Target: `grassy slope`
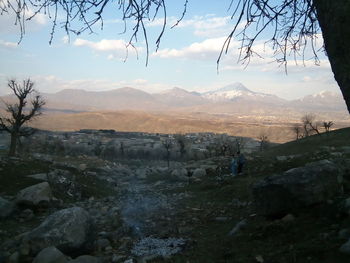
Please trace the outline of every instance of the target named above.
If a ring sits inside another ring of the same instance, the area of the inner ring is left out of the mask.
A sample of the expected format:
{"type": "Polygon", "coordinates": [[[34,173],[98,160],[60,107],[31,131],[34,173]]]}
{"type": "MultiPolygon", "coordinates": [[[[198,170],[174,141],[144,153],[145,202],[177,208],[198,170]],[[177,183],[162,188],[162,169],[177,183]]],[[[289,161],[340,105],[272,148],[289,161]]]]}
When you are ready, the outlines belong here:
{"type": "Polygon", "coordinates": [[[271,174],[280,172],[319,159],[330,158],[329,153],[319,147],[326,146],[331,147],[350,146],[350,129],[343,129],[331,133],[328,137],[313,136],[302,140],[281,145],[270,149],[262,154],[257,154],[248,164],[245,175],[237,178],[227,178],[220,182],[213,178],[209,178],[201,183],[196,183],[187,187],[186,191],[192,194],[191,198],[187,200],[181,216],[187,219],[189,224],[195,227],[189,236],[195,241],[191,248],[183,255],[177,255],[166,262],[257,262],[256,257],[261,255],[265,262],[286,263],[306,262],[310,263],[338,263],[349,262],[350,258],[338,252],[338,248],[346,241],[338,239],[338,230],[350,226],[350,218],[338,215],[335,204],[322,205],[300,211],[292,222],[285,222],[279,219],[274,220],[255,215],[254,206],[250,205],[241,207],[235,205],[233,200],[238,199],[243,202],[252,202],[251,188],[252,184],[261,178],[271,174]],[[246,219],[248,223],[237,236],[231,237],[226,234],[242,219],[246,219]],[[303,154],[294,160],[281,162],[275,160],[276,156],[296,155],[303,154]],[[227,221],[221,222],[214,219],[218,217],[228,217],[227,221]],[[191,224],[191,219],[196,221],[191,224]]]}

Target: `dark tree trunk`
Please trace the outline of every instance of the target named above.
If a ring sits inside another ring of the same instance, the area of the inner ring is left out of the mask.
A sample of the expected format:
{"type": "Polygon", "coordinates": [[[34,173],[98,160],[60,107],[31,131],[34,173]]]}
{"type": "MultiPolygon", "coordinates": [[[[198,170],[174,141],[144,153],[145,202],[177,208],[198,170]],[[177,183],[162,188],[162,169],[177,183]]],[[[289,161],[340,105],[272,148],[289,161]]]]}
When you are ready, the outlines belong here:
{"type": "Polygon", "coordinates": [[[325,47],[331,66],[335,78],[341,90],[349,112],[350,112],[350,0],[314,0],[314,4],[317,11],[318,19],[323,35],[325,47]]]}
{"type": "Polygon", "coordinates": [[[18,137],[17,133],[11,133],[11,141],[10,145],[9,156],[15,156],[16,152],[18,137]]]}

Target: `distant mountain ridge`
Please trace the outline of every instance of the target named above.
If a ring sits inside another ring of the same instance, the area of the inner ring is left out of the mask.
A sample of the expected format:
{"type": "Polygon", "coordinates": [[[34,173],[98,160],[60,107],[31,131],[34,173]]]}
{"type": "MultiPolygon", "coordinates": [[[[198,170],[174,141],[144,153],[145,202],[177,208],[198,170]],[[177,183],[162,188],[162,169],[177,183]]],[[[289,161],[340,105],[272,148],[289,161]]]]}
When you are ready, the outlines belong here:
{"type": "Polygon", "coordinates": [[[47,102],[46,107],[48,112],[80,111],[97,111],[130,110],[153,111],[169,111],[198,112],[214,114],[222,114],[255,115],[281,116],[291,114],[297,114],[309,112],[321,112],[330,113],[334,112],[347,113],[345,102],[340,94],[333,93],[327,91],[316,94],[310,95],[298,100],[289,101],[281,98],[275,95],[251,91],[241,83],[237,82],[212,91],[202,93],[196,92],[191,92],[177,87],[157,93],[152,94],[130,87],[119,88],[107,91],[86,91],[82,89],[66,89],[53,94],[44,93],[43,96],[47,102]]]}

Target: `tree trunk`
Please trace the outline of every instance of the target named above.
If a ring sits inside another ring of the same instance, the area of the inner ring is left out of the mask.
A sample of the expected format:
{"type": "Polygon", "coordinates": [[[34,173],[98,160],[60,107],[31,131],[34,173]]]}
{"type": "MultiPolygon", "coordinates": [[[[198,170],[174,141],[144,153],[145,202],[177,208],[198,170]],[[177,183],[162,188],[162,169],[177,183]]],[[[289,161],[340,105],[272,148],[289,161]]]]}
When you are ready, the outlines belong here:
{"type": "Polygon", "coordinates": [[[349,112],[350,112],[350,34],[350,0],[314,0],[314,4],[317,12],[318,19],[322,32],[324,40],[325,49],[327,53],[335,79],[337,82],[341,90],[349,112]]]}
{"type": "Polygon", "coordinates": [[[18,137],[17,133],[11,133],[11,141],[10,145],[9,156],[15,156],[16,152],[18,137]]]}

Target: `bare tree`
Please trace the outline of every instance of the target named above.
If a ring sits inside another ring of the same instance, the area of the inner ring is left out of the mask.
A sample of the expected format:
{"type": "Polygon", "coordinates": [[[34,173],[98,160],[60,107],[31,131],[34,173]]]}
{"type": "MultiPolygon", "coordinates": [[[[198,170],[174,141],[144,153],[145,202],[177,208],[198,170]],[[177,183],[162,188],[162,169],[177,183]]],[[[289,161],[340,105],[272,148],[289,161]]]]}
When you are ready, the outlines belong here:
{"type": "MultiPolygon", "coordinates": [[[[294,58],[300,56],[304,59],[306,49],[311,49],[315,63],[319,64],[318,52],[324,48],[318,48],[316,43],[320,32],[324,40],[324,47],[330,62],[332,70],[345,99],[349,112],[350,110],[350,81],[348,70],[350,63],[349,49],[350,41],[342,41],[345,36],[350,36],[350,0],[241,0],[237,1],[231,0],[229,8],[232,19],[236,19],[232,30],[223,44],[221,52],[218,56],[218,64],[223,54],[228,52],[232,39],[237,38],[241,40],[240,59],[247,62],[254,56],[258,55],[254,49],[254,45],[258,40],[267,39],[274,51],[277,63],[287,64],[289,54],[294,52],[294,58]]],[[[57,26],[60,23],[68,35],[73,33],[78,35],[85,31],[92,32],[97,24],[103,29],[103,12],[115,9],[115,13],[124,21],[124,31],[127,31],[128,21],[131,25],[131,36],[128,46],[133,47],[140,34],[144,38],[147,49],[147,60],[149,55],[147,32],[147,22],[152,20],[159,16],[163,18],[163,25],[155,42],[158,49],[167,24],[167,8],[164,0],[120,0],[116,1],[108,0],[59,0],[55,1],[49,0],[2,0],[0,4],[0,14],[9,13],[14,14],[16,24],[20,25],[21,39],[25,31],[25,21],[31,19],[38,14],[46,14],[52,21],[51,42],[57,26]],[[63,21],[58,19],[63,17],[63,21]]],[[[183,0],[184,8],[182,14],[174,26],[180,23],[186,13],[188,0],[183,0]]]]}
{"type": "Polygon", "coordinates": [[[180,134],[175,134],[175,136],[174,136],[176,141],[180,148],[180,155],[182,159],[185,156],[186,152],[186,148],[188,141],[185,136],[186,135],[180,134]]]}
{"type": "Polygon", "coordinates": [[[165,138],[167,139],[162,140],[162,143],[164,147],[166,150],[166,157],[168,169],[170,166],[170,161],[171,149],[173,145],[173,143],[171,139],[169,138],[165,138]]]}
{"type": "Polygon", "coordinates": [[[331,121],[324,121],[323,124],[323,126],[326,132],[328,133],[330,130],[330,128],[335,124],[331,121]]]}
{"type": "Polygon", "coordinates": [[[266,150],[265,149],[267,148],[269,141],[267,134],[264,132],[262,132],[258,137],[259,142],[260,146],[259,145],[260,151],[266,150]]]}
{"type": "Polygon", "coordinates": [[[303,129],[300,124],[297,123],[293,125],[291,129],[292,129],[293,133],[294,132],[296,136],[296,140],[300,139],[302,136],[302,131],[303,129]]]}
{"type": "Polygon", "coordinates": [[[305,134],[306,137],[310,135],[310,133],[314,132],[320,135],[319,127],[319,123],[315,121],[316,117],[315,115],[311,114],[306,114],[302,117],[301,121],[302,120],[303,127],[305,134]]]}
{"type": "Polygon", "coordinates": [[[29,79],[24,80],[21,86],[17,81],[13,79],[8,81],[8,86],[14,94],[18,102],[12,104],[10,103],[4,102],[6,109],[7,115],[0,118],[0,129],[10,133],[11,139],[9,155],[12,156],[16,154],[16,150],[18,141],[21,136],[29,136],[33,134],[35,130],[31,128],[26,127],[23,125],[29,122],[36,117],[42,114],[42,108],[45,104],[45,102],[41,96],[37,94],[34,88],[34,83],[29,79]],[[31,100],[29,108],[27,108],[28,101],[28,97],[33,94],[35,94],[34,98],[31,100]]]}

